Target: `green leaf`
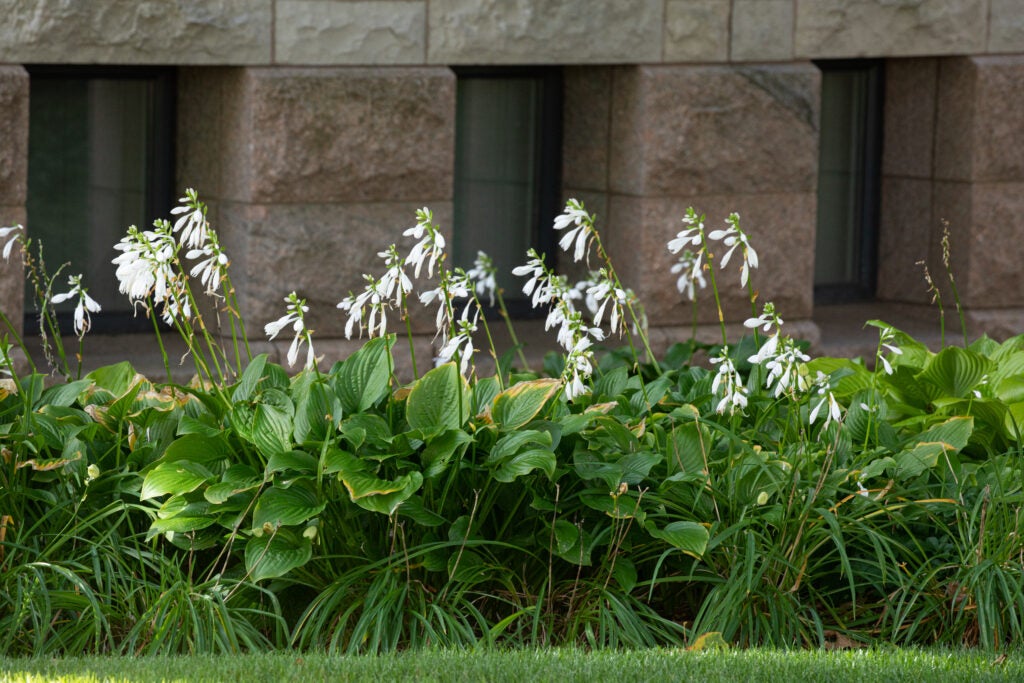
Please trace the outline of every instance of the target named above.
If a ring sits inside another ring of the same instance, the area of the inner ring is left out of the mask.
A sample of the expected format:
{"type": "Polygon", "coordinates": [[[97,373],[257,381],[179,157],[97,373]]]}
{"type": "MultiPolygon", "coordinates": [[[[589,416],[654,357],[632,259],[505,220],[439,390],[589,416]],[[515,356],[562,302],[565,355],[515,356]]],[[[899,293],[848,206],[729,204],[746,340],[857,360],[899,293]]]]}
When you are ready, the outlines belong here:
{"type": "Polygon", "coordinates": [[[231,452],[222,436],[209,436],[198,433],[191,433],[178,438],[167,447],[160,459],[163,462],[189,461],[209,464],[230,457],[231,452]]]}
{"type": "Polygon", "coordinates": [[[440,526],[446,522],[445,518],[425,508],[422,497],[414,495],[403,501],[397,508],[397,513],[410,518],[418,524],[430,528],[434,528],[440,526]]]}
{"type": "Polygon", "coordinates": [[[365,509],[391,515],[403,502],[411,497],[422,485],[423,477],[419,472],[412,472],[393,480],[385,480],[377,477],[369,463],[351,454],[341,451],[333,451],[328,457],[330,467],[332,471],[337,471],[339,478],[346,488],[352,501],[365,509]]]}
{"type": "Polygon", "coordinates": [[[499,392],[499,383],[495,377],[486,377],[478,380],[473,387],[472,396],[472,410],[473,414],[478,415],[485,413],[489,414],[494,399],[499,392]]]}
{"type": "Polygon", "coordinates": [[[147,539],[151,538],[157,534],[168,532],[181,533],[187,533],[207,528],[213,525],[217,519],[212,515],[189,516],[184,515],[160,519],[154,519],[147,534],[147,539]]]}
{"type": "Polygon", "coordinates": [[[264,369],[267,363],[268,354],[261,354],[252,359],[242,375],[233,392],[231,398],[232,402],[243,402],[251,400],[258,384],[262,378],[264,373],[264,369]]]}
{"type": "Polygon", "coordinates": [[[319,500],[317,494],[312,488],[301,485],[294,485],[288,488],[271,487],[262,494],[256,504],[253,514],[253,527],[259,529],[268,525],[272,528],[301,524],[318,515],[326,507],[326,503],[319,500]]]}
{"type": "Polygon", "coordinates": [[[447,470],[450,462],[455,454],[464,452],[467,445],[473,441],[473,437],[461,430],[449,429],[431,440],[421,454],[421,461],[424,465],[423,474],[426,479],[434,478],[447,470]]]}
{"type": "Polygon", "coordinates": [[[992,372],[996,367],[994,363],[983,356],[959,347],[951,346],[945,348],[933,357],[918,377],[943,391],[948,396],[963,398],[967,396],[971,390],[978,386],[988,373],[992,372]]]}
{"type": "Polygon", "coordinates": [[[690,521],[678,521],[667,524],[663,529],[658,529],[653,522],[648,522],[645,528],[651,536],[661,539],[685,553],[699,559],[703,556],[709,542],[709,533],[706,527],[696,522],[690,521]]]}
{"type": "Polygon", "coordinates": [[[80,394],[93,384],[93,381],[89,379],[82,379],[72,382],[53,386],[45,390],[38,401],[36,407],[44,405],[63,407],[71,406],[76,400],[80,394]]]}
{"type": "Polygon", "coordinates": [[[408,396],[406,410],[406,418],[412,428],[427,431],[440,428],[451,429],[458,429],[465,423],[469,415],[470,398],[467,384],[454,363],[446,363],[428,372],[415,382],[408,396]]]}
{"type": "Polygon", "coordinates": [[[395,340],[394,334],[370,340],[348,358],[344,362],[338,372],[335,387],[346,414],[362,412],[374,405],[387,393],[391,371],[389,351],[395,340]]]}
{"type": "Polygon", "coordinates": [[[255,409],[252,427],[251,441],[264,456],[268,458],[291,449],[292,445],[291,436],[293,429],[292,416],[284,409],[274,405],[258,404],[255,409]]]}
{"type": "Polygon", "coordinates": [[[331,406],[332,400],[337,401],[335,397],[329,396],[326,387],[320,382],[314,382],[301,392],[301,396],[297,396],[297,403],[295,412],[293,430],[294,438],[297,443],[316,442],[321,442],[329,435],[329,428],[333,428],[341,418],[341,409],[340,402],[336,405],[337,411],[331,406]]]}
{"type": "Polygon", "coordinates": [[[499,482],[508,483],[513,481],[517,478],[531,472],[535,469],[540,469],[546,473],[549,479],[553,480],[557,463],[556,455],[551,451],[546,449],[531,449],[519,453],[502,461],[491,475],[499,482]]]}
{"type": "Polygon", "coordinates": [[[267,476],[282,472],[290,471],[295,473],[311,475],[317,473],[318,459],[312,455],[303,451],[293,450],[276,454],[269,458],[266,468],[267,476]]]}
{"type": "Polygon", "coordinates": [[[311,540],[285,530],[281,530],[277,533],[251,538],[246,545],[245,554],[246,568],[250,575],[251,580],[256,581],[280,577],[308,562],[312,554],[311,540]]]}
{"type": "Polygon", "coordinates": [[[492,410],[492,420],[504,431],[516,430],[533,420],[550,398],[555,395],[561,386],[561,380],[550,378],[544,378],[520,382],[500,393],[494,398],[492,410]]]}
{"type": "Polygon", "coordinates": [[[924,431],[912,438],[912,442],[918,443],[931,442],[942,442],[947,450],[957,452],[966,447],[974,428],[974,421],[972,417],[957,416],[949,419],[924,431]]]}
{"type": "Polygon", "coordinates": [[[140,500],[145,500],[167,494],[180,494],[194,491],[204,483],[213,479],[214,475],[207,469],[198,463],[186,461],[160,463],[145,476],[140,494],[140,500]]]}
{"type": "Polygon", "coordinates": [[[612,574],[616,581],[625,593],[629,593],[635,588],[638,578],[637,570],[634,563],[627,557],[620,555],[616,559],[612,574]]]}
{"type": "Polygon", "coordinates": [[[895,476],[900,479],[910,479],[918,476],[927,470],[935,467],[941,455],[949,450],[944,444],[932,442],[918,444],[912,448],[904,451],[895,456],[896,469],[895,476]]]}

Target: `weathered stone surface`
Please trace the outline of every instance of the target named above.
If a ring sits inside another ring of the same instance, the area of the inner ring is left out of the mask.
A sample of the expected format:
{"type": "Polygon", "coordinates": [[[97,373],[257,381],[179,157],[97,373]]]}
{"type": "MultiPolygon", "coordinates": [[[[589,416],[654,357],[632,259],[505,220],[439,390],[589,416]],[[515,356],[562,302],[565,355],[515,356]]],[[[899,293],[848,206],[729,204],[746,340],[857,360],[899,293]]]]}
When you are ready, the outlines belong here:
{"type": "Polygon", "coordinates": [[[244,137],[250,128],[246,122],[245,68],[182,67],[178,72],[177,113],[178,129],[176,170],[179,190],[189,187],[195,188],[202,197],[226,197],[230,186],[236,195],[245,191],[251,169],[247,157],[248,141],[244,137]]]}
{"type": "MultiPolygon", "coordinates": [[[[1024,261],[1024,242],[1021,238],[1020,222],[1024,212],[1024,182],[998,182],[994,183],[974,183],[971,189],[971,215],[968,271],[957,273],[966,286],[961,287],[965,303],[974,308],[1024,307],[1024,287],[1021,282],[1021,265],[1024,261]]],[[[1024,332],[1023,327],[1016,332],[1024,332]]]]}
{"type": "Polygon", "coordinates": [[[946,179],[984,181],[1024,181],[1024,149],[1019,142],[1024,136],[1024,56],[1001,57],[952,58],[941,61],[939,75],[938,126],[936,140],[936,177],[946,179]]]}
{"type": "Polygon", "coordinates": [[[584,9],[580,4],[554,0],[430,0],[428,23],[428,62],[436,64],[632,63],[659,61],[662,55],[663,0],[622,0],[588,3],[584,9]]]}
{"type": "Polygon", "coordinates": [[[334,0],[279,0],[276,4],[275,43],[275,57],[278,64],[423,64],[426,54],[426,2],[372,0],[340,2],[334,0]]]}
{"type": "Polygon", "coordinates": [[[884,143],[882,169],[884,174],[927,179],[932,173],[934,134],[935,130],[935,107],[937,88],[938,59],[896,59],[885,62],[884,143]]]}
{"type": "MultiPolygon", "coordinates": [[[[24,306],[24,273],[18,245],[14,245],[8,261],[0,260],[0,309],[14,325],[21,334],[24,306]]],[[[7,227],[20,224],[24,225],[26,221],[25,210],[23,206],[0,206],[0,227],[7,227]]],[[[6,239],[0,240],[0,252],[7,243],[11,236],[6,239]]]]}
{"type": "MultiPolygon", "coordinates": [[[[931,298],[926,289],[922,268],[917,261],[929,262],[934,237],[933,229],[937,222],[932,217],[932,184],[930,179],[915,179],[886,176],[883,180],[878,252],[877,299],[884,301],[927,303],[931,298]]],[[[934,279],[944,278],[939,264],[928,263],[934,279]]]]}
{"type": "MultiPolygon", "coordinates": [[[[335,305],[351,291],[360,292],[365,285],[363,273],[380,277],[384,262],[375,255],[394,242],[406,251],[412,244],[400,233],[415,222],[415,212],[423,203],[394,202],[347,204],[221,204],[218,217],[221,240],[232,261],[232,279],[239,293],[239,304],[251,330],[261,330],[264,324],[280,317],[284,311],[283,298],[293,289],[310,303],[309,324],[319,338],[343,337],[347,318],[335,305]]],[[[434,309],[428,310],[417,301],[411,304],[415,331],[433,334],[434,329],[434,309]]],[[[451,201],[430,202],[436,221],[444,230],[451,226],[451,201]]],[[[399,314],[394,312],[393,325],[399,325],[399,314]]]]}
{"type": "Polygon", "coordinates": [[[447,68],[283,68],[247,69],[244,98],[231,122],[237,127],[230,131],[225,177],[232,179],[226,190],[227,198],[256,202],[411,201],[449,200],[452,195],[454,159],[455,77],[447,68]]]}
{"type": "Polygon", "coordinates": [[[817,184],[820,72],[810,63],[780,66],[720,67],[660,66],[617,68],[614,75],[611,159],[611,189],[616,192],[645,196],[814,191],[817,184]]]}
{"type": "Polygon", "coordinates": [[[29,116],[29,79],[24,69],[19,66],[0,66],[0,205],[20,205],[26,201],[29,116]]]}
{"type": "Polygon", "coordinates": [[[580,189],[605,190],[608,183],[608,166],[612,73],[609,67],[567,67],[564,72],[563,139],[563,186],[580,189]]]}
{"type": "Polygon", "coordinates": [[[1019,335],[1024,328],[1024,308],[1008,308],[1004,309],[969,309],[964,313],[968,329],[969,339],[975,339],[985,334],[999,341],[1005,340],[1013,336],[1019,335]]]}
{"type": "Polygon", "coordinates": [[[730,4],[729,0],[667,0],[665,9],[664,60],[670,62],[723,62],[729,59],[729,38],[730,4]]]}
{"type": "Polygon", "coordinates": [[[939,60],[934,157],[934,178],[942,180],[970,180],[974,173],[973,166],[975,137],[975,97],[977,70],[974,62],[968,58],[956,57],[939,60]]]}
{"type": "Polygon", "coordinates": [[[988,2],[982,0],[805,0],[796,4],[795,56],[806,58],[967,54],[984,52],[988,2]]]}
{"type": "Polygon", "coordinates": [[[1024,82],[1024,56],[972,57],[976,74],[976,89],[973,99],[973,179],[981,181],[1024,181],[1024,82]]]}
{"type": "MultiPolygon", "coordinates": [[[[684,197],[644,198],[615,195],[611,196],[605,240],[623,283],[634,289],[643,303],[652,325],[688,325],[692,319],[692,304],[675,288],[676,276],[669,271],[677,258],[668,252],[666,245],[683,227],[681,219],[689,205],[706,214],[708,230],[720,227],[730,212],[740,213],[742,225],[759,256],[760,268],[751,274],[751,281],[761,301],[773,301],[784,319],[810,318],[813,304],[813,271],[816,194],[808,193],[775,194],[689,195],[684,197]]],[[[727,321],[741,321],[751,316],[747,291],[740,286],[739,261],[735,255],[723,272],[716,266],[716,277],[727,321]]],[[[718,322],[712,292],[706,288],[698,293],[700,323],[718,322]]]]}
{"type": "Polygon", "coordinates": [[[732,14],[731,59],[738,61],[760,61],[789,60],[793,58],[793,21],[794,3],[790,0],[734,0],[732,14]]]}
{"type": "Polygon", "coordinates": [[[102,2],[77,2],[66,0],[39,0],[32,2],[17,0],[0,0],[0,61],[16,62],[210,64],[265,64],[270,62],[272,0],[180,0],[173,2],[158,0],[109,0],[102,2]]]}
{"type": "Polygon", "coordinates": [[[1019,0],[990,0],[989,7],[989,29],[988,52],[995,53],[1024,52],[1024,4],[1019,0]]]}

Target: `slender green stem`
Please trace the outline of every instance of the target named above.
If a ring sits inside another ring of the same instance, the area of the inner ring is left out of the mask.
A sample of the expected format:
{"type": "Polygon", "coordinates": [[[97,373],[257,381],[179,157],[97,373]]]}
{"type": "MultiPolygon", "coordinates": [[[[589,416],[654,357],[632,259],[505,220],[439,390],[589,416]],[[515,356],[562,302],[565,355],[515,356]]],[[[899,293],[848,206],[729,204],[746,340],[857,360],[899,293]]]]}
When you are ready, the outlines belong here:
{"type": "Polygon", "coordinates": [[[480,317],[488,342],[490,354],[495,364],[495,374],[499,385],[499,389],[503,390],[505,386],[505,382],[501,375],[499,363],[495,345],[492,336],[486,317],[483,313],[481,304],[475,290],[471,290],[472,294],[472,298],[480,313],[480,317]]]}
{"type": "MultiPolygon", "coordinates": [[[[750,301],[752,313],[751,314],[753,318],[757,318],[756,299],[756,294],[753,289],[752,281],[748,279],[747,284],[748,296],[750,301]]],[[[755,348],[759,348],[760,346],[758,327],[754,327],[753,332],[755,348]]]]}
{"type": "Polygon", "coordinates": [[[162,338],[156,318],[156,315],[151,298],[147,300],[147,315],[151,320],[158,345],[160,349],[164,365],[168,383],[173,384],[169,360],[167,352],[163,342],[162,338]]]}
{"type": "Polygon", "coordinates": [[[713,255],[709,248],[706,237],[702,229],[700,235],[702,246],[708,261],[707,268],[716,305],[717,313],[721,331],[723,346],[728,344],[726,327],[724,321],[724,315],[716,282],[713,265],[713,255]]]}
{"type": "Polygon", "coordinates": [[[401,295],[401,315],[405,325],[413,374],[414,380],[419,378],[417,366],[411,322],[407,304],[407,299],[404,292],[401,295]]]}
{"type": "Polygon", "coordinates": [[[501,288],[497,288],[495,293],[496,295],[501,317],[502,317],[508,330],[510,337],[525,372],[531,372],[530,366],[524,354],[523,347],[516,334],[503,297],[501,288]]]}

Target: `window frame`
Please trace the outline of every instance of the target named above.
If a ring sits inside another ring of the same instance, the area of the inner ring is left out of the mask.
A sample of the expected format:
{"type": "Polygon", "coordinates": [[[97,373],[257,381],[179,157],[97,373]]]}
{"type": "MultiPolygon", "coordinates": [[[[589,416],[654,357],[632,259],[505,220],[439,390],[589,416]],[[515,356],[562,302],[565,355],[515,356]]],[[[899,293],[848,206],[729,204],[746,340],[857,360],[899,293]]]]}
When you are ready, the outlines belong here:
{"type": "MultiPolygon", "coordinates": [[[[860,146],[864,166],[860,171],[860,192],[854,203],[854,222],[856,250],[856,270],[853,282],[814,285],[814,303],[821,305],[873,300],[876,296],[877,284],[879,230],[881,210],[882,155],[884,142],[884,88],[885,62],[881,59],[839,59],[813,61],[824,77],[826,71],[841,72],[864,71],[868,79],[862,123],[865,131],[860,146]]],[[[821,199],[819,181],[818,200],[821,199]]],[[[816,233],[816,240],[821,236],[816,233]]]]}
{"type": "MultiPolygon", "coordinates": [[[[475,66],[451,66],[458,80],[478,78],[485,79],[541,79],[541,104],[536,123],[539,134],[536,141],[537,176],[534,189],[538,198],[533,209],[532,224],[529,229],[529,240],[540,253],[545,254],[549,267],[557,268],[558,249],[556,236],[552,227],[553,221],[563,210],[561,181],[563,126],[563,71],[561,66],[530,65],[475,66]]],[[[527,300],[507,301],[509,316],[516,318],[534,318],[544,316],[546,312],[533,309],[527,300]]],[[[523,254],[524,264],[527,257],[523,254]]]]}
{"type": "MultiPolygon", "coordinates": [[[[152,220],[166,215],[175,204],[177,125],[177,67],[155,65],[100,65],[28,64],[24,66],[31,82],[38,79],[70,79],[144,80],[153,82],[153,104],[146,123],[149,130],[165,132],[162,137],[156,133],[147,140],[146,156],[150,162],[146,170],[146,225],[138,227],[146,228],[152,220]]],[[[99,315],[92,316],[90,332],[97,334],[152,332],[152,323],[146,316],[124,311],[105,311],[99,315]]],[[[62,334],[73,335],[73,312],[57,312],[58,325],[62,334]]],[[[27,305],[24,314],[24,327],[25,331],[38,329],[38,313],[27,305]]],[[[32,218],[27,216],[30,231],[32,218]]]]}

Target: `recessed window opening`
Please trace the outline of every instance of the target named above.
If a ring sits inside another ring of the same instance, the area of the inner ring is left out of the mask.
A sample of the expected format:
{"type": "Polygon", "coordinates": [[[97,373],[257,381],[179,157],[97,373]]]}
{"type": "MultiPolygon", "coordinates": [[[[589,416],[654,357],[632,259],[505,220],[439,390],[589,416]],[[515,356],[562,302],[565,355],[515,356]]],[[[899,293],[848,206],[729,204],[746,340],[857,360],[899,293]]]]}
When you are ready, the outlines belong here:
{"type": "MultiPolygon", "coordinates": [[[[131,223],[147,229],[155,217],[166,216],[173,205],[173,69],[119,67],[39,67],[30,67],[30,110],[27,225],[30,237],[43,243],[45,263],[51,273],[64,263],[69,263],[54,283],[55,292],[65,291],[67,276],[81,273],[89,294],[103,306],[102,314],[92,316],[92,330],[100,333],[151,329],[151,323],[141,315],[136,319],[126,297],[120,294],[111,261],[117,254],[113,249],[131,223]]],[[[74,301],[57,306],[62,331],[70,332],[74,301]]],[[[37,327],[33,292],[26,291],[26,330],[37,327]]]]}
{"type": "Polygon", "coordinates": [[[550,265],[555,252],[551,223],[559,211],[561,124],[561,71],[551,68],[472,68],[457,70],[457,89],[453,255],[455,264],[468,269],[481,249],[492,258],[499,272],[498,281],[513,315],[526,315],[531,310],[511,269],[526,262],[526,251],[530,246],[548,254],[550,265]]]}
{"type": "Polygon", "coordinates": [[[869,299],[875,295],[880,189],[880,168],[882,129],[882,66],[877,60],[816,62],[822,73],[818,201],[814,278],[816,303],[831,303],[869,299]]]}

